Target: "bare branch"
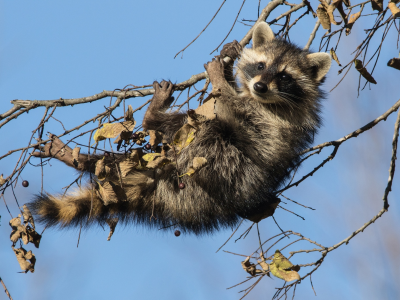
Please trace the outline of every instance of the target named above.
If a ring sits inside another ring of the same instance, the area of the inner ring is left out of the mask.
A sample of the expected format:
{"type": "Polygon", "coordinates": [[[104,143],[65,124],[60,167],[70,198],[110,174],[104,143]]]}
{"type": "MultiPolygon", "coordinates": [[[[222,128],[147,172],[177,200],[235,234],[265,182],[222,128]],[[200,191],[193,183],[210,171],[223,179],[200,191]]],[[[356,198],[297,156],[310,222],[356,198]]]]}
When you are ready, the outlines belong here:
{"type": "Polygon", "coordinates": [[[315,25],[313,30],[310,35],[310,37],[307,43],[304,48],[306,50],[308,50],[310,47],[315,37],[316,33],[319,28],[320,24],[320,21],[318,20],[315,25]]]}
{"type": "Polygon", "coordinates": [[[0,281],[3,286],[4,290],[5,288],[5,293],[6,293],[10,300],[13,300],[11,296],[4,283],[2,279],[1,278],[0,276],[0,281]]]}
{"type": "Polygon", "coordinates": [[[217,11],[209,22],[203,29],[195,39],[191,41],[188,45],[177,53],[174,57],[175,58],[182,52],[186,50],[189,46],[197,40],[200,35],[204,32],[214,19],[217,15],[222,7],[226,1],[227,0],[223,0],[222,4],[220,6],[217,11]]]}

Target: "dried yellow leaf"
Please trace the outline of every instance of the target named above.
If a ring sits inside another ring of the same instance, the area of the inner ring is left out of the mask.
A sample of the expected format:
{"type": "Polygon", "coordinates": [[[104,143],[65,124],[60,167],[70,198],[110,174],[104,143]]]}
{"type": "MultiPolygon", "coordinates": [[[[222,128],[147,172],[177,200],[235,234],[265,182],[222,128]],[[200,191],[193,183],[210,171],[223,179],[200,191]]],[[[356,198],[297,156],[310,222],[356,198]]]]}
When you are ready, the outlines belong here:
{"type": "Polygon", "coordinates": [[[400,10],[396,5],[398,1],[396,1],[391,0],[388,4],[388,8],[389,8],[394,18],[399,18],[400,16],[400,10]]]}
{"type": "Polygon", "coordinates": [[[318,7],[316,12],[319,20],[320,21],[323,28],[323,29],[327,30],[331,30],[331,24],[329,16],[326,9],[323,5],[320,4],[318,7]]]}
{"type": "Polygon", "coordinates": [[[23,212],[22,211],[23,217],[23,219],[25,224],[29,224],[29,222],[34,230],[35,228],[35,226],[33,217],[30,211],[26,205],[25,204],[22,206],[23,212]]]}
{"type": "Polygon", "coordinates": [[[207,164],[207,160],[203,157],[195,157],[193,160],[192,167],[189,167],[187,172],[184,174],[179,177],[181,177],[185,175],[191,176],[207,164]]]}
{"type": "Polygon", "coordinates": [[[352,28],[356,20],[361,16],[361,12],[363,11],[364,5],[365,4],[362,4],[359,12],[356,13],[351,15],[350,16],[348,23],[346,26],[346,36],[349,35],[352,28]]]}
{"type": "Polygon", "coordinates": [[[276,250],[275,254],[274,255],[272,263],[268,266],[270,266],[270,270],[271,272],[274,276],[284,280],[287,282],[295,280],[300,280],[300,275],[296,272],[300,269],[299,265],[295,266],[284,256],[283,256],[279,250],[276,250]]]}
{"type": "Polygon", "coordinates": [[[19,262],[21,269],[26,272],[25,273],[29,271],[33,273],[34,272],[34,268],[36,261],[35,255],[30,251],[27,252],[24,248],[16,248],[12,247],[13,250],[17,258],[18,264],[19,262]],[[29,260],[30,262],[26,261],[29,260]]]}
{"type": "Polygon", "coordinates": [[[161,154],[159,153],[149,153],[144,155],[143,154],[142,159],[148,162],[150,162],[161,156],[161,154]]]}
{"type": "Polygon", "coordinates": [[[191,125],[187,124],[186,124],[178,130],[175,134],[173,140],[173,144],[177,153],[180,153],[182,149],[186,147],[194,140],[196,131],[191,125]]]}
{"type": "Polygon", "coordinates": [[[11,219],[9,222],[10,227],[11,225],[12,231],[10,236],[10,240],[13,242],[14,246],[20,238],[22,238],[21,239],[25,245],[29,243],[28,237],[25,226],[24,227],[21,223],[21,215],[16,216],[18,217],[11,219]]]}
{"type": "Polygon", "coordinates": [[[161,168],[165,165],[170,163],[171,161],[170,159],[164,156],[160,156],[150,162],[147,163],[146,167],[152,169],[157,168],[161,168]]]}
{"type": "Polygon", "coordinates": [[[3,174],[1,174],[0,177],[0,186],[4,184],[6,181],[3,177],[3,174]]]}
{"type": "Polygon", "coordinates": [[[130,121],[126,121],[117,123],[104,123],[102,128],[99,129],[95,132],[94,137],[95,142],[98,142],[105,139],[110,138],[114,138],[121,134],[123,131],[125,136],[120,138],[125,139],[129,133],[129,137],[135,126],[136,122],[133,120],[128,120],[130,121]]]}
{"type": "Polygon", "coordinates": [[[355,67],[366,80],[374,84],[378,84],[377,83],[370,73],[366,70],[366,69],[363,65],[361,60],[355,59],[355,67]]]}
{"type": "Polygon", "coordinates": [[[340,67],[341,65],[337,56],[333,48],[331,48],[330,53],[331,57],[337,62],[340,67]]]}

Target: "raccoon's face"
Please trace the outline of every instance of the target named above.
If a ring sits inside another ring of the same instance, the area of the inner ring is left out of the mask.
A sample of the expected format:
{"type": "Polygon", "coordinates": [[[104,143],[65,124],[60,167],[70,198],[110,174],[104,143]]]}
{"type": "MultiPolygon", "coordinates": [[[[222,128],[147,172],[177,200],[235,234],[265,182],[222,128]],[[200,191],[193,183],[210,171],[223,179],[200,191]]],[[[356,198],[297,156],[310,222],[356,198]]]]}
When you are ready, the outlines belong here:
{"type": "Polygon", "coordinates": [[[236,67],[236,73],[244,96],[247,96],[262,103],[279,103],[280,106],[286,106],[294,108],[305,102],[318,98],[318,88],[319,84],[329,69],[331,61],[330,55],[325,53],[317,53],[311,54],[307,51],[303,50],[292,44],[283,40],[275,39],[274,35],[267,23],[262,23],[255,28],[253,35],[253,48],[244,49],[241,58],[236,67]]]}
{"type": "Polygon", "coordinates": [[[253,57],[252,62],[242,62],[236,67],[241,74],[241,79],[242,89],[248,93],[254,99],[263,103],[274,103],[281,102],[290,105],[294,105],[300,103],[306,91],[303,89],[304,85],[304,75],[291,60],[286,59],[280,55],[267,55],[273,53],[261,53],[257,51],[251,53],[256,57],[253,57]]]}

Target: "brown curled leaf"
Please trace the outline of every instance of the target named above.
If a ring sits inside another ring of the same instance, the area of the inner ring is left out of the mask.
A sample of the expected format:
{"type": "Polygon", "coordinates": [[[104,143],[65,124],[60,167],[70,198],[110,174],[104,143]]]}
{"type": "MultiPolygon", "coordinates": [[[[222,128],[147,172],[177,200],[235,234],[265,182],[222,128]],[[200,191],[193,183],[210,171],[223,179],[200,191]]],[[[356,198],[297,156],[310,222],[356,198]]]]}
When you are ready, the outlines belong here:
{"type": "Polygon", "coordinates": [[[149,153],[144,155],[143,154],[142,158],[144,161],[149,162],[150,162],[161,156],[161,154],[159,153],[149,153]]]}
{"type": "Polygon", "coordinates": [[[373,10],[378,10],[376,11],[382,12],[383,10],[383,0],[371,0],[371,5],[373,10]]]}
{"type": "Polygon", "coordinates": [[[387,66],[389,66],[396,69],[400,70],[400,58],[392,58],[387,64],[387,66]]]}
{"type": "Polygon", "coordinates": [[[106,222],[109,226],[110,227],[110,231],[108,236],[107,241],[111,241],[110,240],[114,232],[119,219],[117,218],[110,218],[106,220],[106,222]]]}
{"type": "Polygon", "coordinates": [[[324,30],[331,30],[331,24],[329,16],[325,7],[321,4],[318,7],[316,12],[319,20],[324,30]]]}
{"type": "Polygon", "coordinates": [[[349,35],[352,28],[356,20],[360,17],[364,7],[364,4],[362,4],[359,12],[356,13],[351,15],[350,16],[348,23],[346,26],[346,32],[345,30],[346,36],[349,35]]]}
{"type": "Polygon", "coordinates": [[[195,128],[197,131],[203,122],[204,123],[207,119],[207,117],[203,115],[199,114],[196,113],[195,110],[188,110],[187,115],[188,113],[188,124],[195,128]]]}
{"type": "Polygon", "coordinates": [[[114,138],[118,136],[119,135],[121,135],[121,139],[129,139],[134,128],[136,123],[134,120],[128,120],[130,121],[126,121],[117,123],[104,123],[102,128],[99,129],[95,132],[94,137],[95,142],[98,142],[105,139],[110,138],[114,138]]]}
{"type": "Polygon", "coordinates": [[[186,147],[193,141],[195,137],[196,129],[190,125],[186,124],[178,130],[175,134],[173,140],[173,144],[177,153],[180,153],[182,149],[186,147]]]}
{"type": "Polygon", "coordinates": [[[261,260],[258,261],[259,264],[262,268],[264,272],[267,272],[267,274],[270,278],[270,269],[269,265],[266,261],[262,252],[261,251],[260,256],[261,260]]]}
{"type": "Polygon", "coordinates": [[[191,176],[207,164],[207,162],[206,158],[202,157],[195,157],[193,160],[192,167],[189,167],[187,172],[184,174],[179,177],[181,177],[185,175],[191,176]]]}
{"type": "Polygon", "coordinates": [[[101,160],[100,158],[96,163],[95,168],[95,174],[98,178],[100,180],[104,180],[106,176],[105,163],[104,156],[101,160]]]}
{"type": "Polygon", "coordinates": [[[155,159],[147,164],[146,167],[150,169],[158,168],[162,168],[165,165],[171,163],[171,159],[168,158],[164,156],[160,156],[155,159]]]}
{"type": "Polygon", "coordinates": [[[82,148],[78,147],[75,147],[72,152],[72,156],[73,164],[77,167],[79,163],[78,161],[80,150],[82,148]]]}
{"type": "Polygon", "coordinates": [[[22,206],[23,212],[22,211],[24,223],[26,225],[30,224],[31,225],[33,229],[35,229],[35,225],[33,217],[30,211],[26,205],[25,204],[22,206]]]}
{"type": "Polygon", "coordinates": [[[329,17],[331,23],[335,25],[339,25],[343,22],[341,21],[337,22],[334,18],[333,12],[337,9],[338,9],[342,16],[343,7],[342,9],[342,0],[335,0],[328,6],[327,11],[327,13],[329,17]]]}
{"type": "Polygon", "coordinates": [[[154,130],[148,130],[149,134],[150,137],[149,142],[152,147],[156,146],[162,142],[163,138],[163,134],[161,132],[154,130]]]}
{"type": "Polygon", "coordinates": [[[378,84],[377,83],[370,73],[366,70],[366,69],[363,65],[361,60],[355,59],[355,67],[366,80],[374,84],[378,84]]]}
{"type": "Polygon", "coordinates": [[[340,62],[333,48],[331,48],[330,53],[331,57],[337,62],[339,66],[341,66],[340,62]]]}
{"type": "Polygon", "coordinates": [[[111,182],[107,181],[101,185],[100,183],[98,186],[98,193],[104,204],[106,206],[111,203],[116,203],[118,202],[118,198],[116,192],[114,191],[114,187],[115,185],[111,182]]]}
{"type": "Polygon", "coordinates": [[[255,276],[257,272],[256,265],[250,262],[250,257],[248,257],[243,261],[241,262],[242,268],[248,273],[252,276],[255,276]]]}
{"type": "Polygon", "coordinates": [[[396,0],[390,0],[388,4],[388,8],[389,8],[394,18],[399,18],[400,16],[400,9],[395,5],[400,1],[396,0]]]}
{"type": "Polygon", "coordinates": [[[125,120],[128,121],[133,121],[134,123],[133,112],[134,111],[131,105],[128,105],[128,109],[125,114],[125,120]]]}
{"type": "Polygon", "coordinates": [[[121,172],[121,175],[123,178],[127,176],[128,172],[129,173],[137,167],[139,163],[137,160],[136,162],[129,159],[128,159],[119,163],[119,167],[121,172]]]}
{"type": "Polygon", "coordinates": [[[35,231],[35,230],[28,226],[29,227],[26,227],[27,236],[28,238],[28,242],[29,242],[34,244],[36,248],[39,248],[39,246],[41,239],[42,236],[35,231]]]}
{"type": "Polygon", "coordinates": [[[10,239],[13,243],[14,246],[20,238],[24,244],[28,244],[29,241],[28,236],[26,231],[26,227],[21,224],[21,215],[18,215],[18,216],[10,220],[9,223],[12,229],[12,231],[10,235],[10,239]]]}
{"type": "Polygon", "coordinates": [[[17,258],[18,263],[19,263],[22,270],[26,273],[29,271],[33,273],[36,261],[35,255],[30,251],[27,252],[24,248],[16,248],[12,247],[13,250],[17,258]]]}
{"type": "Polygon", "coordinates": [[[0,177],[0,186],[4,184],[6,181],[3,177],[3,174],[1,174],[0,177]]]}

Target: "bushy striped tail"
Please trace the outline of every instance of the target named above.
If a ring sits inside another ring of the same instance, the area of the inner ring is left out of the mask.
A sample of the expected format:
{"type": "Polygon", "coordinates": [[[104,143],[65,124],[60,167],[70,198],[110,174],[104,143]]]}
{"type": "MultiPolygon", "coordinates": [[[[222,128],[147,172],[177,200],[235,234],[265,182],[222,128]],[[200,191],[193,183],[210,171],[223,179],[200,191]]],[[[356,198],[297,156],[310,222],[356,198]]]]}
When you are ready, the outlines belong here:
{"type": "Polygon", "coordinates": [[[80,226],[85,227],[96,222],[102,224],[112,215],[111,207],[105,206],[102,200],[97,196],[96,192],[89,188],[83,188],[65,196],[60,195],[56,196],[48,194],[42,194],[36,195],[32,202],[27,204],[32,213],[35,217],[35,221],[45,225],[47,227],[58,226],[62,228],[71,227],[76,227],[80,226]]]}

